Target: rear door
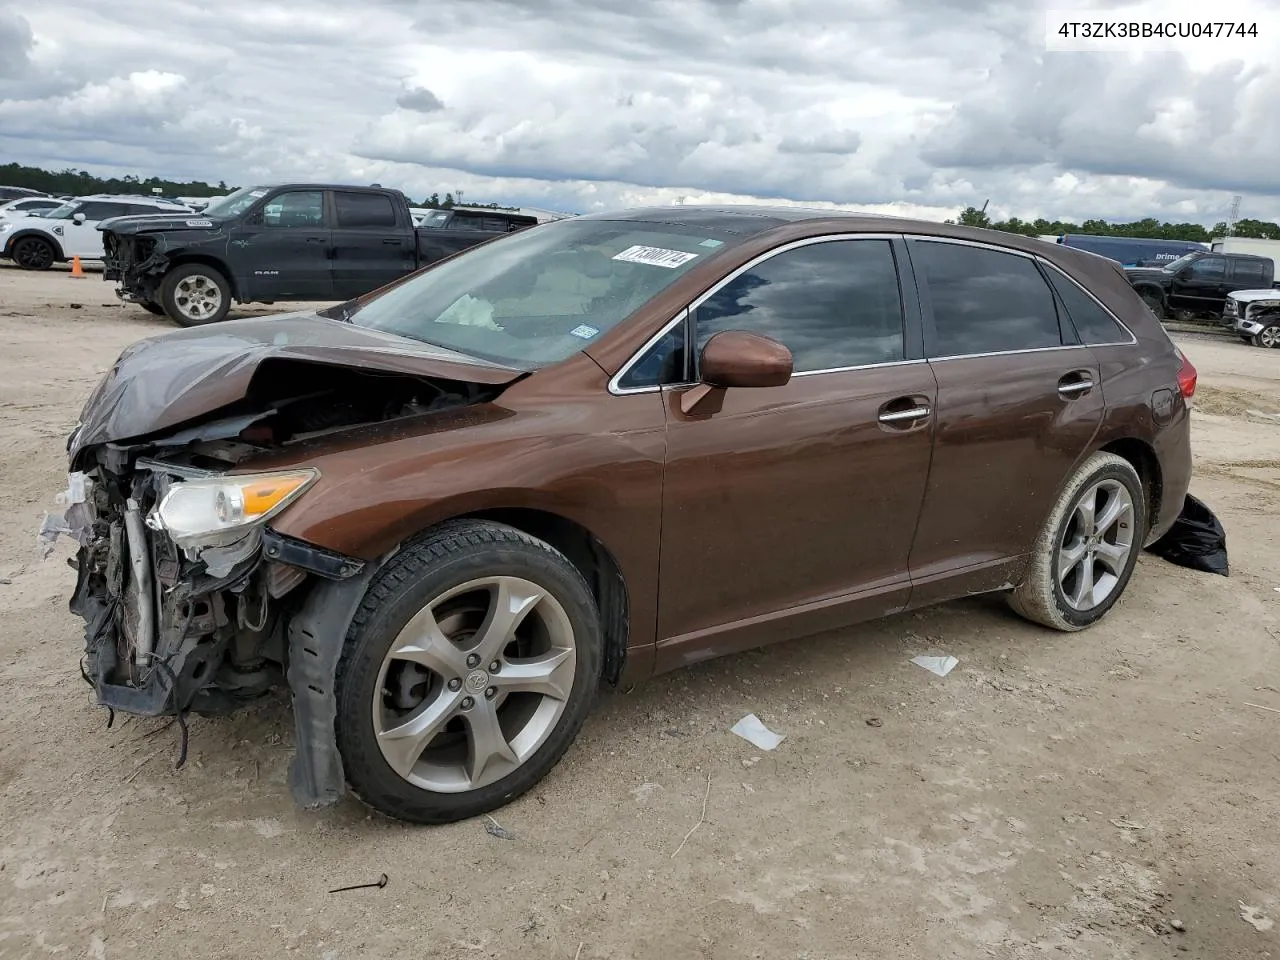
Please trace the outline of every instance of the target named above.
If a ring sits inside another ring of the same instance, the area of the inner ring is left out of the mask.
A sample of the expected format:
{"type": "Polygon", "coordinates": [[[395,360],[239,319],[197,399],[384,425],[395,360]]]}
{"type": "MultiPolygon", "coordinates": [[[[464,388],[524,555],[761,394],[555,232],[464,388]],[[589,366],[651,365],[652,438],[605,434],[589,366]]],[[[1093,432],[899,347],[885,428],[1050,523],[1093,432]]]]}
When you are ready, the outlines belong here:
{"type": "Polygon", "coordinates": [[[1173,309],[1220,313],[1228,290],[1228,262],[1226,257],[1212,255],[1200,258],[1174,276],[1168,300],[1173,309]]]}
{"type": "Polygon", "coordinates": [[[338,299],[349,299],[378,288],[414,270],[416,266],[415,236],[411,226],[400,222],[397,207],[388,194],[370,192],[334,190],[333,195],[335,228],[332,234],[334,294],[338,299]]]}
{"type": "Polygon", "coordinates": [[[1272,286],[1274,272],[1267,262],[1259,259],[1242,259],[1229,260],[1229,278],[1228,291],[1254,289],[1264,289],[1272,286]]]}
{"type": "Polygon", "coordinates": [[[1103,397],[1097,360],[1059,312],[1051,289],[1033,256],[968,242],[919,238],[908,243],[921,300],[926,353],[938,384],[932,466],[910,562],[913,583],[912,606],[1002,586],[1018,572],[1044,522],[1054,498],[1094,437],[1103,416],[1103,397]]]}
{"type": "Polygon", "coordinates": [[[286,190],[274,195],[230,231],[231,261],[234,265],[236,288],[243,292],[245,300],[334,300],[334,286],[331,255],[331,231],[325,208],[325,190],[286,190]]]}
{"type": "Polygon", "coordinates": [[[418,245],[423,263],[433,262],[506,233],[505,223],[499,219],[466,212],[454,212],[444,228],[425,228],[418,231],[418,245]]]}

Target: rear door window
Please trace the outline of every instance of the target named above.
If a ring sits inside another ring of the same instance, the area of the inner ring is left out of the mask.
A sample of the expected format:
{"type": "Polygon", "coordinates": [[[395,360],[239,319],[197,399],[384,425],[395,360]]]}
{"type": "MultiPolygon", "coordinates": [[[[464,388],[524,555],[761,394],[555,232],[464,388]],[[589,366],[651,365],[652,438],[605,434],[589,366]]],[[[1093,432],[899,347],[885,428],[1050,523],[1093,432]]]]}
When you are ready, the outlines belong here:
{"type": "Polygon", "coordinates": [[[1028,257],[970,245],[926,240],[912,241],[911,256],[919,279],[926,288],[932,309],[933,327],[926,350],[931,358],[940,358],[1052,348],[1064,345],[1053,294],[1034,262],[1028,257]]]}
{"type": "Polygon", "coordinates": [[[338,226],[349,228],[379,228],[396,226],[397,221],[395,208],[390,198],[383,194],[362,193],[342,191],[335,191],[335,201],[338,226]]]}
{"type": "Polygon", "coordinates": [[[1272,270],[1268,268],[1266,264],[1259,261],[1247,260],[1232,261],[1232,281],[1245,285],[1262,287],[1269,286],[1272,281],[1272,270]]]}

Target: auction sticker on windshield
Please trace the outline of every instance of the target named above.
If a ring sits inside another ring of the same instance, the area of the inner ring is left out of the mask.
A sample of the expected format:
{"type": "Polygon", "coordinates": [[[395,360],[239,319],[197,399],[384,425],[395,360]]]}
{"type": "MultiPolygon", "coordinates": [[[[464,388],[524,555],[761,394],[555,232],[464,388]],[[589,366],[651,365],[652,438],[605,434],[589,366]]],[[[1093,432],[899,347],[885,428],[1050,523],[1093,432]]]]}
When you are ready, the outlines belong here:
{"type": "Polygon", "coordinates": [[[619,261],[633,262],[674,269],[696,258],[697,254],[690,253],[662,248],[639,245],[634,245],[617,254],[611,259],[619,261]]]}

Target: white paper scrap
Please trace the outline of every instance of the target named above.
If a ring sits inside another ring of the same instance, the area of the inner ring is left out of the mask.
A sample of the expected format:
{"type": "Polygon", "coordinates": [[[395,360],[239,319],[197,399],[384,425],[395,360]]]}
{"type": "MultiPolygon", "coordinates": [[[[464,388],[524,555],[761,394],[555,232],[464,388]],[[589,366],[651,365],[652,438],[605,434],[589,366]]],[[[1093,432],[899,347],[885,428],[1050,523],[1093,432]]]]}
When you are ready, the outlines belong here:
{"type": "Polygon", "coordinates": [[[958,659],[952,656],[922,656],[913,657],[911,662],[941,677],[945,677],[958,663],[958,659]]]}
{"type": "Polygon", "coordinates": [[[731,728],[731,732],[747,740],[760,749],[767,751],[773,750],[785,739],[785,735],[775,733],[767,728],[753,712],[742,718],[731,728]]]}

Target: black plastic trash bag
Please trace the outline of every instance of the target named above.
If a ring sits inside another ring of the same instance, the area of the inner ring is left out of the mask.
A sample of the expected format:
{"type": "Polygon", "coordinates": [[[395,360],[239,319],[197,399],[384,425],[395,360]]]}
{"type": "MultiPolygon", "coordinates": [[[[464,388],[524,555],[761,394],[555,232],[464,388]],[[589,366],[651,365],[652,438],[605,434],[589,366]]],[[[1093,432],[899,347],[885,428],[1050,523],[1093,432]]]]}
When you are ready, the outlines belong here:
{"type": "Polygon", "coordinates": [[[1172,563],[1201,571],[1228,576],[1228,561],[1225,530],[1216,516],[1202,501],[1189,494],[1185,498],[1183,509],[1169,531],[1149,547],[1150,551],[1172,563]]]}

